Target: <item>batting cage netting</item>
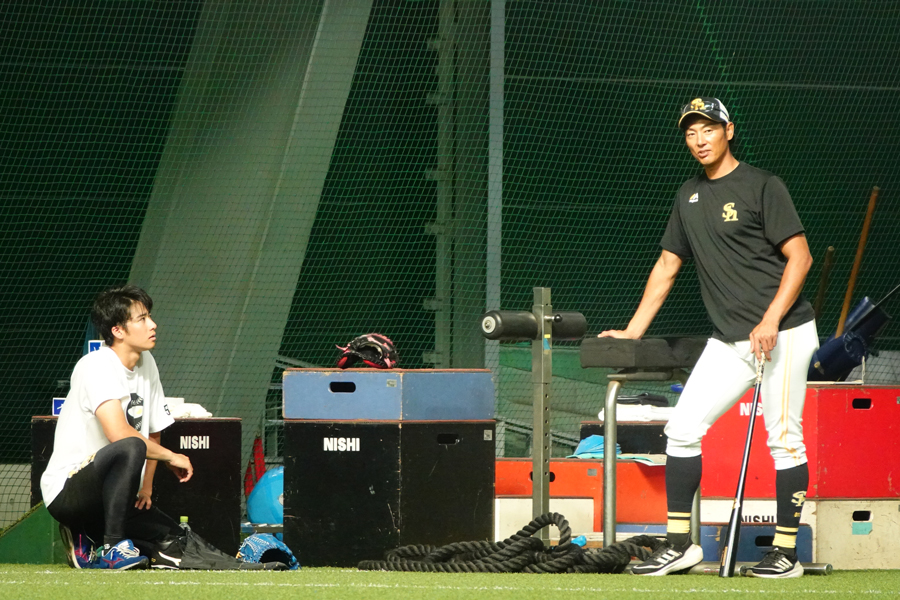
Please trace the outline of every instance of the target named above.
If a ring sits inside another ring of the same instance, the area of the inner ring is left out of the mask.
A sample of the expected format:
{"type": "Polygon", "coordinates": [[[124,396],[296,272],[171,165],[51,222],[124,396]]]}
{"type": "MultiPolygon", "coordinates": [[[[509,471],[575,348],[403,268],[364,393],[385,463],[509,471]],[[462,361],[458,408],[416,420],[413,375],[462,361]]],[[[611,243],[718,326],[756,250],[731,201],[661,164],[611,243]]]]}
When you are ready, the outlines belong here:
{"type": "MultiPolygon", "coordinates": [[[[30,418],[50,413],[52,398],[65,396],[72,367],[87,349],[91,300],[102,287],[131,280],[150,291],[160,335],[155,353],[167,395],[198,403],[216,416],[242,417],[244,461],[256,436],[264,437],[267,457],[279,457],[280,373],[287,366],[334,366],[341,346],[363,333],[379,332],[393,339],[403,368],[492,368],[496,376],[499,455],[524,457],[530,452],[532,391],[529,344],[485,342],[477,319],[486,309],[531,310],[534,286],[551,287],[554,309],[584,312],[589,335],[626,325],[641,296],[675,193],[698,169],[675,123],[680,107],[698,95],[719,97],[732,112],[737,158],[782,176],[803,219],[815,263],[804,292],[815,298],[826,247],[837,249],[818,326],[823,339],[835,330],[873,185],[881,189],[853,298],[879,300],[899,282],[900,206],[896,200],[900,177],[900,2],[673,1],[641,2],[458,0],[167,0],[43,2],[8,0],[0,12],[0,528],[30,508],[30,418]]],[[[581,420],[596,419],[606,382],[603,369],[580,369],[577,344],[559,344],[554,352],[552,429],[556,456],[571,453],[581,420]]],[[[704,335],[710,332],[693,268],[689,263],[648,335],[704,335]]],[[[878,337],[866,371],[867,383],[900,383],[900,329],[894,320],[878,337]]]]}

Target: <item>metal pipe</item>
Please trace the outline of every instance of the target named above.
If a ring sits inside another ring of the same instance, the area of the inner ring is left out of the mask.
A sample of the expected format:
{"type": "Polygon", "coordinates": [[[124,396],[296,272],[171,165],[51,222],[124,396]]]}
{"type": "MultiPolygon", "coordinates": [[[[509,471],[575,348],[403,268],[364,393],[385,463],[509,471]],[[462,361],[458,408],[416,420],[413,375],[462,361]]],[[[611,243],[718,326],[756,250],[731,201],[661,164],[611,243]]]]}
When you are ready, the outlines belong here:
{"type": "Polygon", "coordinates": [[[604,412],[604,443],[603,520],[603,546],[608,547],[616,541],[616,466],[617,456],[616,452],[617,436],[616,406],[617,396],[622,385],[620,381],[611,380],[607,389],[604,412]]]}
{"type": "MultiPolygon", "coordinates": [[[[687,571],[687,574],[696,575],[718,575],[720,563],[711,561],[704,561],[694,566],[687,571]]],[[[833,566],[829,563],[801,563],[804,569],[804,575],[830,575],[833,571],[833,566]]],[[[739,570],[741,575],[745,575],[747,570],[759,563],[753,562],[738,562],[736,566],[739,570]]],[[[640,563],[635,562],[625,567],[624,572],[630,573],[633,566],[640,563]]]]}

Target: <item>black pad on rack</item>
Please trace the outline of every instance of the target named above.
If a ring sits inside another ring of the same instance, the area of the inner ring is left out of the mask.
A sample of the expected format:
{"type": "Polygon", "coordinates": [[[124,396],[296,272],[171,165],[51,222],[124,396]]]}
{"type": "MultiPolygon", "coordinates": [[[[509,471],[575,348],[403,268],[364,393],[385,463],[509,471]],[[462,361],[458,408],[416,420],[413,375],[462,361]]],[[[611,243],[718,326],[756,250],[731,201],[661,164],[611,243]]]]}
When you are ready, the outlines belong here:
{"type": "Polygon", "coordinates": [[[585,368],[592,367],[615,368],[619,369],[630,368],[653,369],[689,368],[695,365],[707,342],[706,337],[650,338],[638,340],[590,337],[582,340],[580,352],[581,367],[585,368]]]}

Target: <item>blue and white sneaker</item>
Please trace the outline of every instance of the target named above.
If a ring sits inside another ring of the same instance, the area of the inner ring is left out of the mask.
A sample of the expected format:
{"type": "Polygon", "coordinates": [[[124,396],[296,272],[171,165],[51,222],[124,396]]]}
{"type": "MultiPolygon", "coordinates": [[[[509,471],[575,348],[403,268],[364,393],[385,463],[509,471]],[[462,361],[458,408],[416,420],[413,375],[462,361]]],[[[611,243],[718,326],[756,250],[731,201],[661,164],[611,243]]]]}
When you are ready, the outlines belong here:
{"type": "Polygon", "coordinates": [[[134,545],[131,540],[126,539],[121,541],[112,547],[105,545],[102,554],[97,561],[94,568],[103,569],[125,570],[136,568],[147,568],[149,565],[149,559],[141,555],[134,545]]]}
{"type": "Polygon", "coordinates": [[[96,563],[96,557],[93,546],[84,534],[73,535],[72,531],[67,526],[60,524],[59,529],[67,561],[70,567],[78,569],[87,569],[94,568],[96,563]]]}

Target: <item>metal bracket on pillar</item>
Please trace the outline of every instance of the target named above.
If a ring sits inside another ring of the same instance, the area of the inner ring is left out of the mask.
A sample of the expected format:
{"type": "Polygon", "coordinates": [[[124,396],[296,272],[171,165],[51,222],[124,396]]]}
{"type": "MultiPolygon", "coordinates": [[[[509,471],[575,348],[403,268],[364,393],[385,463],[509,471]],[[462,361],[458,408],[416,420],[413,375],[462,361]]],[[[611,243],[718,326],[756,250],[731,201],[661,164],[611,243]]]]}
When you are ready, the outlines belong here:
{"type": "Polygon", "coordinates": [[[452,222],[449,223],[445,222],[432,222],[426,224],[424,227],[426,233],[430,235],[439,236],[454,236],[454,226],[452,222]]]}
{"type": "Polygon", "coordinates": [[[428,351],[422,353],[422,361],[427,364],[437,365],[441,363],[443,359],[442,355],[438,352],[426,352],[428,351]]]}
{"type": "MultiPolygon", "coordinates": [[[[441,348],[437,347],[432,351],[427,351],[422,354],[422,361],[427,364],[442,366],[446,357],[442,353],[441,348]]],[[[446,304],[443,298],[435,297],[431,298],[427,298],[423,300],[423,307],[425,310],[432,311],[439,314],[446,309],[446,304]]]]}
{"type": "Polygon", "coordinates": [[[436,311],[444,309],[445,302],[443,298],[437,298],[434,297],[430,298],[424,298],[422,305],[425,310],[432,311],[436,311]]]}
{"type": "Polygon", "coordinates": [[[434,93],[430,93],[426,95],[426,104],[431,105],[439,105],[452,106],[453,102],[453,97],[444,94],[434,93]]]}
{"type": "Polygon", "coordinates": [[[428,169],[424,171],[424,176],[426,180],[431,181],[446,182],[452,180],[452,174],[444,169],[428,169]]]}

